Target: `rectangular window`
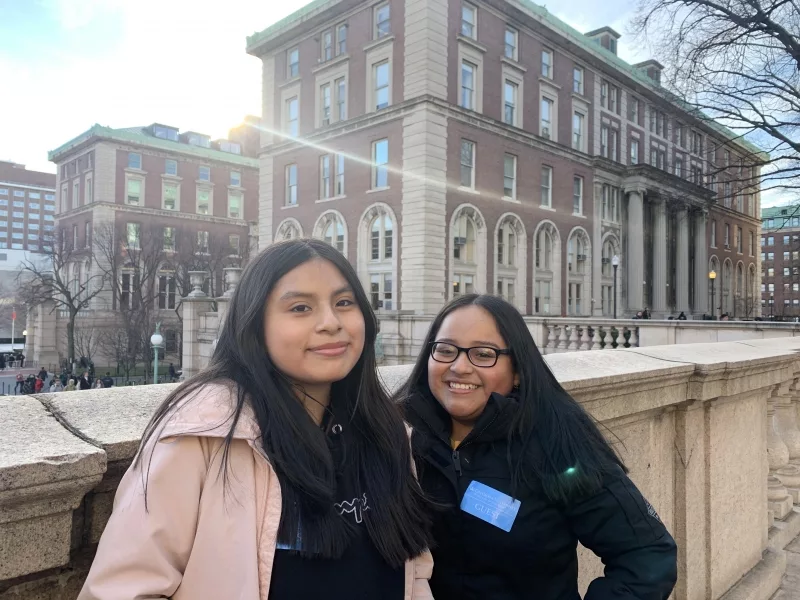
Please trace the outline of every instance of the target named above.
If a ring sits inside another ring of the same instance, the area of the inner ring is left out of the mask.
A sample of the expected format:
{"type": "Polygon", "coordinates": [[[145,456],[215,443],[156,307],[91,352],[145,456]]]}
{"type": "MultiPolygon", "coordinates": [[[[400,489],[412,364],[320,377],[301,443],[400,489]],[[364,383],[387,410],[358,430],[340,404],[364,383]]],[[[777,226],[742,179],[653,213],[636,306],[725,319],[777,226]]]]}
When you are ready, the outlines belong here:
{"type": "Polygon", "coordinates": [[[736,232],[736,236],[737,252],[739,253],[743,253],[743,235],[742,228],[737,226],[736,232]]]}
{"type": "Polygon", "coordinates": [[[504,50],[504,57],[514,60],[517,60],[518,54],[518,32],[510,27],[506,27],[504,41],[505,41],[504,50]]]}
{"type": "Polygon", "coordinates": [[[164,174],[170,175],[177,176],[177,160],[165,159],[165,169],[164,174]]]}
{"type": "Polygon", "coordinates": [[[135,169],[142,169],[142,157],[140,153],[128,152],[128,168],[135,169]]]}
{"type": "Polygon", "coordinates": [[[8,196],[8,189],[6,188],[0,188],[0,196],[8,196]]]}
{"type": "Polygon", "coordinates": [[[631,140],[630,153],[630,164],[633,165],[639,164],[639,141],[634,139],[635,140],[631,140]]]}
{"type": "Polygon", "coordinates": [[[238,171],[230,171],[229,181],[230,181],[229,185],[236,187],[241,187],[241,173],[238,171]]]}
{"type": "Polygon", "coordinates": [[[461,34],[472,39],[477,39],[477,8],[465,3],[462,8],[461,34]]]}
{"type": "Polygon", "coordinates": [[[320,89],[320,104],[321,110],[320,121],[322,126],[328,126],[331,122],[331,84],[323,84],[320,89]]]}
{"type": "Polygon", "coordinates": [[[610,130],[607,125],[601,125],[601,143],[600,141],[601,148],[601,156],[607,158],[609,157],[609,136],[610,130]]]}
{"type": "Polygon", "coordinates": [[[197,214],[204,215],[210,214],[210,196],[211,198],[210,190],[206,189],[197,189],[197,214]]]}
{"type": "Polygon", "coordinates": [[[724,233],[724,240],[725,248],[730,248],[730,226],[729,224],[725,224],[724,233]]]}
{"type": "Polygon", "coordinates": [[[206,166],[199,166],[198,173],[198,179],[201,181],[206,181],[206,182],[210,181],[210,167],[206,166]]]}
{"type": "Polygon", "coordinates": [[[675,176],[679,177],[683,177],[683,161],[681,157],[675,156],[674,171],[675,176]]]}
{"type": "Polygon", "coordinates": [[[231,234],[227,237],[229,237],[229,247],[231,255],[238,256],[240,249],[240,236],[235,234],[231,234]]]}
{"type": "Polygon", "coordinates": [[[28,195],[29,199],[33,199],[38,200],[41,198],[41,194],[38,192],[28,192],[28,195]]]}
{"type": "Polygon", "coordinates": [[[462,69],[461,107],[471,110],[475,110],[475,76],[477,67],[467,61],[462,61],[461,71],[462,69]]]}
{"type": "Polygon", "coordinates": [[[197,246],[198,252],[204,254],[208,253],[209,245],[209,231],[197,231],[197,246]]]}
{"type": "Polygon", "coordinates": [[[228,191],[228,217],[237,219],[241,218],[241,209],[242,197],[240,192],[228,191]]]}
{"type": "MultiPolygon", "coordinates": [[[[76,250],[79,246],[78,237],[78,226],[74,224],[72,230],[73,228],[72,234],[73,232],[72,241],[72,248],[76,250]]],[[[15,235],[17,234],[12,234],[12,239],[15,235]]],[[[21,235],[19,239],[23,239],[21,235]]]]}
{"type": "Polygon", "coordinates": [[[176,285],[174,277],[170,275],[160,275],[158,279],[158,309],[174,309],[176,304],[176,285]]]}
{"type": "Polygon", "coordinates": [[[330,155],[324,155],[320,157],[320,192],[319,199],[329,199],[332,195],[331,157],[330,155]]]}
{"type": "Polygon", "coordinates": [[[138,248],[139,244],[140,236],[140,224],[136,223],[127,223],[127,243],[128,247],[133,248],[138,248]]]}
{"type": "Polygon", "coordinates": [[[337,36],[337,55],[346,54],[347,50],[347,33],[348,27],[346,24],[342,24],[337,27],[336,38],[337,36]]]}
{"type": "Polygon", "coordinates": [[[347,119],[346,110],[346,103],[347,99],[345,78],[340,78],[335,81],[336,96],[337,112],[338,120],[343,121],[347,119]]]}
{"type": "Polygon", "coordinates": [[[504,196],[511,199],[516,199],[516,182],[517,160],[516,156],[509,154],[504,154],[504,196]]]}
{"type": "Polygon", "coordinates": [[[375,87],[374,94],[374,102],[376,111],[389,106],[389,61],[384,61],[373,66],[373,78],[375,87]]]}
{"type": "Polygon", "coordinates": [[[615,86],[611,85],[609,92],[609,109],[611,112],[618,113],[618,109],[619,89],[615,86]]]}
{"type": "Polygon", "coordinates": [[[329,30],[324,32],[322,36],[321,47],[321,55],[322,61],[328,61],[332,59],[334,51],[333,44],[333,32],[329,30]]]}
{"type": "Polygon", "coordinates": [[[389,148],[388,139],[383,139],[373,143],[372,152],[373,171],[372,182],[372,189],[378,189],[388,187],[388,165],[389,159],[388,154],[389,148]]]}
{"type": "Polygon", "coordinates": [[[74,181],[73,185],[72,208],[77,208],[80,203],[80,181],[74,181]]]}
{"type": "MultiPolygon", "coordinates": [[[[23,201],[13,201],[12,205],[16,208],[24,208],[25,206],[25,202],[23,201]]],[[[78,185],[78,182],[75,182],[76,185],[78,185]]]]}
{"type": "Polygon", "coordinates": [[[601,84],[601,107],[606,108],[608,107],[608,90],[609,86],[607,82],[603,81],[601,84]]]}
{"type": "Polygon", "coordinates": [[[542,98],[541,103],[541,136],[546,139],[550,139],[553,133],[552,126],[552,119],[554,102],[548,98],[542,98]]]}
{"type": "Polygon", "coordinates": [[[299,76],[299,48],[292,48],[287,53],[287,77],[291,79],[299,76]]]}
{"type": "Polygon", "coordinates": [[[552,79],[553,75],[553,52],[550,50],[542,50],[541,61],[542,76],[547,78],[552,79]]]}
{"type": "MultiPolygon", "coordinates": [[[[14,190],[13,196],[15,197],[24,198],[25,194],[24,191],[20,190],[14,190]]],[[[24,206],[24,202],[22,205],[24,206]]]]}
{"type": "Polygon", "coordinates": [[[580,94],[584,94],[584,70],[579,67],[574,67],[573,72],[573,92],[580,94]]]}
{"type": "Polygon", "coordinates": [[[163,251],[168,252],[175,252],[175,231],[174,227],[163,227],[163,251]]]}
{"type": "Polygon", "coordinates": [[[573,133],[572,148],[578,150],[582,150],[584,123],[584,115],[580,113],[576,112],[573,115],[573,133]]]}
{"type": "Polygon", "coordinates": [[[298,173],[296,164],[291,164],[286,166],[285,174],[286,182],[285,205],[288,206],[293,206],[298,204],[298,184],[297,175],[298,173]]]}
{"type": "Polygon", "coordinates": [[[286,121],[287,125],[286,129],[289,135],[293,137],[297,137],[299,132],[299,102],[297,97],[292,97],[286,101],[286,121]]]}
{"type": "Polygon", "coordinates": [[[390,24],[390,8],[388,2],[374,8],[374,23],[375,25],[374,38],[379,39],[384,37],[390,35],[391,31],[390,24]]]}
{"type": "Polygon", "coordinates": [[[462,140],[461,145],[460,170],[460,185],[470,189],[474,189],[475,185],[474,164],[475,166],[475,145],[472,141],[462,140]]]}
{"type": "MultiPolygon", "coordinates": [[[[93,179],[90,177],[86,177],[84,184],[84,196],[85,194],[84,203],[89,204],[93,202],[93,179]]],[[[31,203],[30,208],[34,207],[31,203]]],[[[38,208],[37,204],[36,208],[38,208]]]]}
{"type": "Polygon", "coordinates": [[[504,84],[504,107],[503,122],[510,125],[516,125],[516,112],[518,89],[518,85],[512,81],[506,80],[504,84]]]}
{"type": "Polygon", "coordinates": [[[583,215],[582,209],[583,209],[582,203],[583,191],[583,178],[579,176],[575,176],[573,179],[573,215],[583,215]]]}
{"type": "Polygon", "coordinates": [[[552,168],[548,166],[542,166],[541,171],[541,206],[551,208],[552,206],[552,168]]]}
{"type": "Polygon", "coordinates": [[[163,208],[166,210],[174,211],[178,209],[177,205],[178,197],[178,185],[171,183],[164,183],[163,188],[163,208]]]}
{"type": "Polygon", "coordinates": [[[340,154],[335,156],[335,196],[342,196],[346,193],[344,188],[345,180],[344,170],[345,160],[344,155],[340,154]]]}

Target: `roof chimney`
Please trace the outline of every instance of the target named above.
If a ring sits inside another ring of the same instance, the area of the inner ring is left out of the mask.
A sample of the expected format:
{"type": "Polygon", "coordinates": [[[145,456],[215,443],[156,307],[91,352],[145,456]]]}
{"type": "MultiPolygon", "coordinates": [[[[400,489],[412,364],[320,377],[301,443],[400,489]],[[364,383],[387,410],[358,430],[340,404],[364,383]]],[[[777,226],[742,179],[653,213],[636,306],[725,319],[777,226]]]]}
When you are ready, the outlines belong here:
{"type": "Polygon", "coordinates": [[[632,65],[634,68],[644,72],[656,85],[661,85],[661,74],[664,68],[664,66],[654,59],[650,59],[646,61],[632,65]]]}
{"type": "Polygon", "coordinates": [[[585,36],[594,41],[602,47],[616,55],[617,55],[617,42],[622,36],[610,27],[605,26],[586,33],[585,36]]]}

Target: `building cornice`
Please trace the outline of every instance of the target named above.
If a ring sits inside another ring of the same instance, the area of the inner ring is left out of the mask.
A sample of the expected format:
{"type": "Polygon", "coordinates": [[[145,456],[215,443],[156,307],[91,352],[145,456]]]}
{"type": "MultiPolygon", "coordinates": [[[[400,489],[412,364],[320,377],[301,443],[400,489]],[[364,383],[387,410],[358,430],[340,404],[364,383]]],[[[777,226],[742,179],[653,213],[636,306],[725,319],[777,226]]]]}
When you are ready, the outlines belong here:
{"type": "Polygon", "coordinates": [[[139,207],[106,202],[96,202],[89,205],[85,205],[59,214],[54,217],[56,225],[60,220],[82,215],[86,213],[91,213],[94,209],[102,207],[118,212],[166,218],[176,218],[191,221],[213,224],[246,227],[250,224],[246,219],[236,219],[176,211],[172,211],[147,207],[139,207]]]}

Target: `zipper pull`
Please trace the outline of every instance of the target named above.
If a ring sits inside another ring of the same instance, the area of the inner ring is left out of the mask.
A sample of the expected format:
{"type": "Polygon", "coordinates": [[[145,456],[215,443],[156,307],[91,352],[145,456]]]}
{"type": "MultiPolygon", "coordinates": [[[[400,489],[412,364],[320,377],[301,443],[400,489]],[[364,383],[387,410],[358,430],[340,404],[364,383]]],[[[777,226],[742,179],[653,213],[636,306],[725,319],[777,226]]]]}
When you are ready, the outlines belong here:
{"type": "Polygon", "coordinates": [[[460,457],[458,450],[454,450],[452,454],[452,458],[457,475],[460,476],[462,475],[462,471],[460,457]]]}

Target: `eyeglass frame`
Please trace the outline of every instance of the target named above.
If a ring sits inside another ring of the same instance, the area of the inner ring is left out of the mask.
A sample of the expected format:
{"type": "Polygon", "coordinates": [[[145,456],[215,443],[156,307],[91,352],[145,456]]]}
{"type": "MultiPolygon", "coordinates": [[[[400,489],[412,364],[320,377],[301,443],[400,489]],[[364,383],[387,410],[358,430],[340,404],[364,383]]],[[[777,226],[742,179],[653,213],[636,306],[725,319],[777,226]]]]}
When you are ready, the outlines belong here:
{"type": "Polygon", "coordinates": [[[490,368],[495,367],[500,356],[505,355],[510,356],[512,350],[508,349],[501,349],[488,346],[479,346],[467,348],[461,347],[458,346],[449,342],[439,342],[435,341],[429,343],[430,349],[429,355],[431,359],[441,364],[454,364],[462,353],[466,354],[469,361],[472,365],[478,368],[490,368]],[[469,352],[475,349],[486,349],[494,351],[496,354],[494,363],[490,365],[479,365],[475,364],[470,356],[469,352]],[[436,359],[433,355],[438,344],[446,345],[455,348],[458,352],[452,361],[443,361],[436,359]]]}

